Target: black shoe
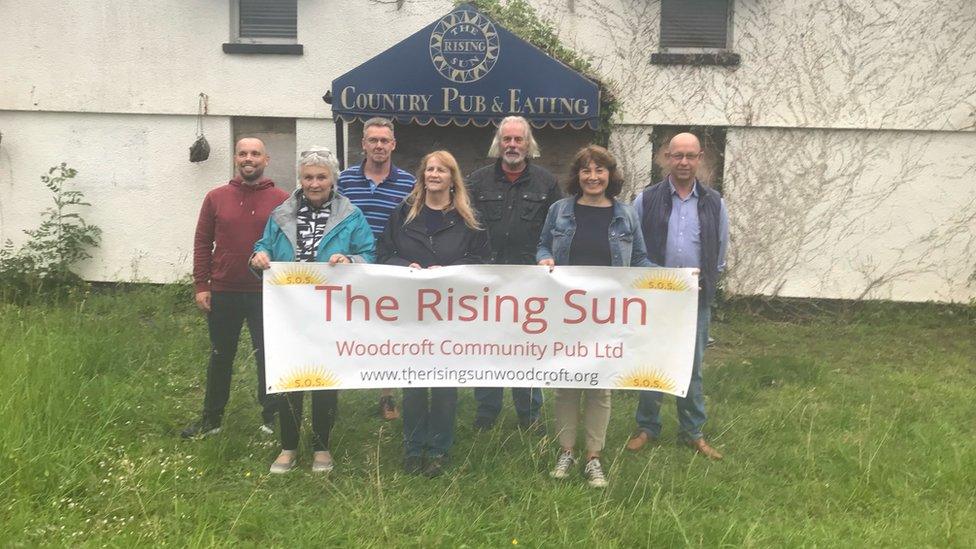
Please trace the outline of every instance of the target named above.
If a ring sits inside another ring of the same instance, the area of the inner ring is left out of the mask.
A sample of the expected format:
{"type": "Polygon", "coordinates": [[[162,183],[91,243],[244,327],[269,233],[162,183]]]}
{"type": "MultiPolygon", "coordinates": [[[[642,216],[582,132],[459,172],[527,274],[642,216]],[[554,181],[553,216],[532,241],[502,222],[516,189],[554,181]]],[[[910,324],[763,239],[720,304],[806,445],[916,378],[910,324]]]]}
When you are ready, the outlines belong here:
{"type": "Polygon", "coordinates": [[[213,420],[202,419],[193,423],[182,430],[181,437],[185,439],[191,439],[202,438],[219,433],[220,431],[220,424],[212,421],[213,420]]]}
{"type": "Polygon", "coordinates": [[[433,478],[442,475],[449,462],[449,458],[445,455],[430,457],[423,471],[423,475],[428,478],[433,478]]]}
{"type": "Polygon", "coordinates": [[[421,456],[405,456],[403,460],[403,469],[405,473],[412,475],[419,475],[424,469],[423,460],[421,456]]]}
{"type": "Polygon", "coordinates": [[[495,420],[483,416],[479,416],[475,418],[473,425],[474,429],[478,431],[485,431],[490,430],[494,426],[495,420]]]}
{"type": "Polygon", "coordinates": [[[544,423],[538,419],[533,420],[525,418],[523,419],[519,419],[518,426],[519,430],[527,433],[536,435],[541,437],[546,435],[546,428],[544,423]]]}

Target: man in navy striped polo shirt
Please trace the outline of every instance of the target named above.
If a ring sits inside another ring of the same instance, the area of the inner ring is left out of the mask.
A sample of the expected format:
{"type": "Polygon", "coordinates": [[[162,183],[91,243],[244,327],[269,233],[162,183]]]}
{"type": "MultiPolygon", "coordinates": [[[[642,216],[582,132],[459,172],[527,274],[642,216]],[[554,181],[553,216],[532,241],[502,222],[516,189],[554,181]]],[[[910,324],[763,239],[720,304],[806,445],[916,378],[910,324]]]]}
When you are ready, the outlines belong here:
{"type": "MultiPolygon", "coordinates": [[[[368,120],[364,123],[362,144],[365,158],[361,164],[352,166],[341,172],[337,190],[363,212],[376,239],[380,239],[391,213],[413,189],[416,179],[407,172],[392,164],[392,153],[396,147],[393,123],[388,119],[376,117],[368,120]]],[[[379,402],[380,413],[384,419],[393,420],[399,417],[394,398],[392,389],[384,389],[379,402]]]]}

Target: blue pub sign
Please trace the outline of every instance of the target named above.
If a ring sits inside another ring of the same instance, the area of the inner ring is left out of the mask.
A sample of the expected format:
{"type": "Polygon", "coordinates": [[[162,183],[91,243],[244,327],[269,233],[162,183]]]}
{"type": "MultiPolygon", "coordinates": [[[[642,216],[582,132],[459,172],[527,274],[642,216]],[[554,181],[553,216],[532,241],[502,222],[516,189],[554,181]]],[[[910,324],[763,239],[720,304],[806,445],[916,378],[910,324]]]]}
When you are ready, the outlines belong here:
{"type": "Polygon", "coordinates": [[[333,115],[346,122],[382,116],[404,123],[466,126],[470,124],[481,127],[511,115],[525,116],[535,127],[597,129],[599,117],[599,90],[596,84],[513,34],[470,5],[464,4],[392,47],[333,81],[331,90],[333,115]]]}

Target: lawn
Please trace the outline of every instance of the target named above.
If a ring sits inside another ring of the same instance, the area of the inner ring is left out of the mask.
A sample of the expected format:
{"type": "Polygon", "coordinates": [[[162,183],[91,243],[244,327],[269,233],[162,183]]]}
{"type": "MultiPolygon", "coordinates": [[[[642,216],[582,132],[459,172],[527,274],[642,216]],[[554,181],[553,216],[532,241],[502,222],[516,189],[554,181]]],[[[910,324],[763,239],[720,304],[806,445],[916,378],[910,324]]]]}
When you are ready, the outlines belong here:
{"type": "MultiPolygon", "coordinates": [[[[635,455],[622,449],[633,426],[636,393],[616,392],[606,454],[611,487],[602,491],[588,488],[580,478],[556,483],[546,475],[557,453],[553,441],[518,432],[508,396],[502,424],[480,436],[471,429],[474,405],[470,389],[462,389],[454,464],[446,476],[430,480],[401,473],[401,422],[383,422],[374,415],[375,391],[343,391],[333,445],[338,467],[327,477],[311,476],[305,450],[301,470],[273,479],[266,471],[277,450],[276,440],[258,433],[259,411],[253,395],[254,364],[243,343],[223,433],[202,441],[182,441],[177,432],[200,412],[207,345],[205,320],[190,307],[189,289],[174,286],[88,294],[57,305],[0,306],[0,545],[347,546],[530,546],[975,546],[976,538],[976,312],[972,306],[870,304],[817,306],[794,303],[742,302],[720,308],[712,327],[717,343],[706,352],[707,436],[727,457],[712,463],[675,444],[674,406],[667,399],[663,440],[635,455]]],[[[550,402],[544,411],[552,429],[550,402]]]]}

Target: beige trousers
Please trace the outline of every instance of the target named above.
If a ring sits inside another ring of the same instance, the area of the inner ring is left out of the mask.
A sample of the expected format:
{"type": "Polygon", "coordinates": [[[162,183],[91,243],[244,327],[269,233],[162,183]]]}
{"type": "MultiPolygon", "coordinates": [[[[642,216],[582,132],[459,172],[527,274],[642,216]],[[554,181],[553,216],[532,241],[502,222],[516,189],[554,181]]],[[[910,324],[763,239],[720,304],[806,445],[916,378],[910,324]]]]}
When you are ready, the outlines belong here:
{"type": "Polygon", "coordinates": [[[576,446],[577,429],[580,418],[580,401],[582,396],[585,402],[582,407],[582,421],[585,434],[587,452],[599,452],[604,448],[606,435],[611,412],[611,391],[607,389],[583,389],[561,388],[554,389],[555,405],[555,423],[560,445],[564,448],[572,448],[576,446]]]}

